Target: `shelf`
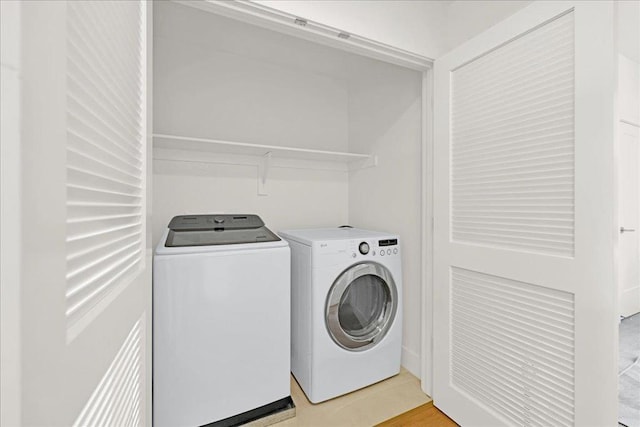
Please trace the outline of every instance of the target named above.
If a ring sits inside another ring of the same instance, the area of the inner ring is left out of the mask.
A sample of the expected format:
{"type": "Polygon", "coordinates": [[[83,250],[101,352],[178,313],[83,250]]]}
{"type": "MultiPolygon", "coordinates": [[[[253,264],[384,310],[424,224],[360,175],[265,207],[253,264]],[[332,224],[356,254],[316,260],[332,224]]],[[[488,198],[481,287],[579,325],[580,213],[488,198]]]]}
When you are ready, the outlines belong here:
{"type": "Polygon", "coordinates": [[[273,157],[330,162],[349,164],[349,170],[359,169],[377,166],[377,156],[364,154],[307,149],[237,142],[162,134],[153,134],[153,144],[154,148],[197,151],[224,154],[246,155],[259,157],[258,168],[258,195],[268,195],[267,178],[273,157]]]}
{"type": "Polygon", "coordinates": [[[322,161],[349,163],[356,162],[362,162],[364,167],[376,164],[375,156],[364,154],[318,150],[247,143],[200,138],[161,134],[153,134],[154,147],[169,149],[181,149],[230,154],[250,155],[263,157],[268,155],[276,157],[322,161]]]}

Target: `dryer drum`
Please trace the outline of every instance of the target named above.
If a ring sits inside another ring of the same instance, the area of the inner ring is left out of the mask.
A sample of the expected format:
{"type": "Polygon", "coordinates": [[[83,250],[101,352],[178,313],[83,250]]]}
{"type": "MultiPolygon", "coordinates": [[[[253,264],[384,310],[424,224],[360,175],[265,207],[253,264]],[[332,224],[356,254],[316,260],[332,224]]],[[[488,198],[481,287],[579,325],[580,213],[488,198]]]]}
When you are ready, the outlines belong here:
{"type": "Polygon", "coordinates": [[[366,262],[353,265],[341,273],[335,281],[328,293],[325,312],[325,320],[328,332],[336,344],[345,349],[352,351],[362,351],[372,347],[382,340],[392,325],[395,318],[398,303],[396,285],[391,274],[387,268],[377,263],[371,262],[366,262]]]}

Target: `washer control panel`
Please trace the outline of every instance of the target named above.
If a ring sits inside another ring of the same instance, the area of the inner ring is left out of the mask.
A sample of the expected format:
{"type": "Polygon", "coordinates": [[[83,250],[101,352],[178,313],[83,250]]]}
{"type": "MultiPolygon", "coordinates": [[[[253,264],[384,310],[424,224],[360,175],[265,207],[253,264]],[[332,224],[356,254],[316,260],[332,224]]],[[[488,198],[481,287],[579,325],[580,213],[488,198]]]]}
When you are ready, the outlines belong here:
{"type": "Polygon", "coordinates": [[[398,255],[399,251],[398,239],[385,239],[381,240],[370,240],[350,241],[350,254],[352,258],[356,258],[365,256],[368,257],[384,257],[398,255]]]}

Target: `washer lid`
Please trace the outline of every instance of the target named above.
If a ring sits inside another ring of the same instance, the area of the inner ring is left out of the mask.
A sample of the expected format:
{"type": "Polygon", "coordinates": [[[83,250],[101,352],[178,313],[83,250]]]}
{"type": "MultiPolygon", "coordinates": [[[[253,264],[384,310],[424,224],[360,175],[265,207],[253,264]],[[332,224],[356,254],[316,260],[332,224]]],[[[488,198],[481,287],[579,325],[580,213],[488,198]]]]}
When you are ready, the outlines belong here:
{"type": "Polygon", "coordinates": [[[280,241],[278,237],[265,226],[263,221],[256,215],[232,215],[220,214],[218,215],[199,215],[177,216],[172,219],[169,225],[169,232],[164,247],[207,246],[280,241]]]}

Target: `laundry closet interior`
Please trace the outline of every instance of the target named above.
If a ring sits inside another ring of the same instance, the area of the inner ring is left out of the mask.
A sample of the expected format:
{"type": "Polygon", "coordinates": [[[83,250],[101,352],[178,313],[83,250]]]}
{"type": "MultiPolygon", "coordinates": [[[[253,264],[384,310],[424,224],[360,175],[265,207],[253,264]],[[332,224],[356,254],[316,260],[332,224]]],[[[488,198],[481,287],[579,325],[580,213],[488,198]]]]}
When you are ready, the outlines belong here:
{"type": "Polygon", "coordinates": [[[151,211],[154,247],[173,216],[205,213],[256,213],[275,231],[294,228],[335,227],[342,225],[398,233],[403,245],[404,308],[403,365],[416,376],[420,376],[422,219],[423,215],[423,172],[426,113],[423,87],[429,63],[426,58],[416,57],[416,65],[404,66],[347,51],[355,49],[347,34],[335,35],[337,48],[224,16],[214,11],[172,2],[156,2],[153,9],[153,170],[151,211]]]}

